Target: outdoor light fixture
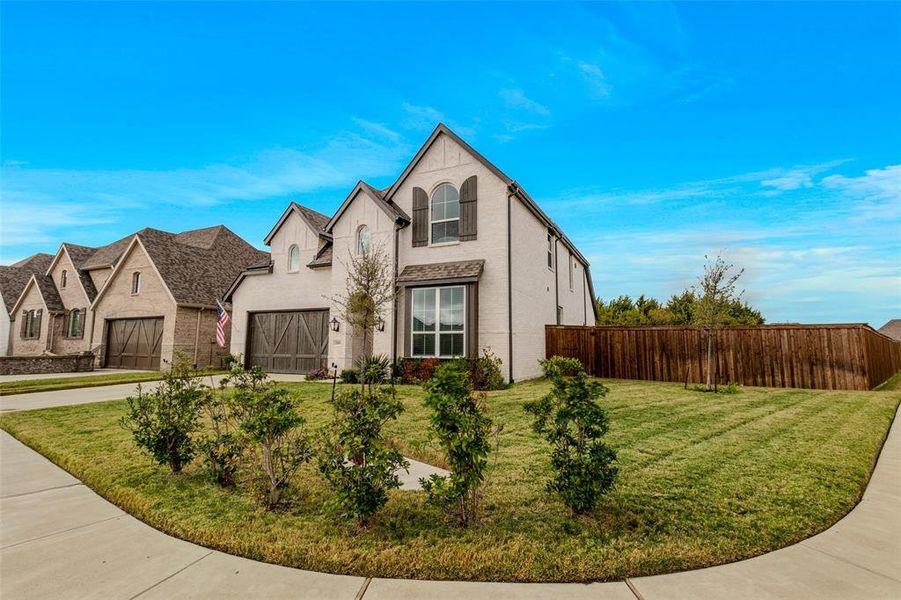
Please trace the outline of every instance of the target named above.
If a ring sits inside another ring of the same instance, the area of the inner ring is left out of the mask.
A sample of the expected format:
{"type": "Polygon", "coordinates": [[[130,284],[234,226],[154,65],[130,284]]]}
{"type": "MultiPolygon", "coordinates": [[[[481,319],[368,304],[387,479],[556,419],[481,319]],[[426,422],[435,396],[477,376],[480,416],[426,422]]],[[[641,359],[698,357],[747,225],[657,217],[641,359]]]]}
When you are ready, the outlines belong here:
{"type": "Polygon", "coordinates": [[[377,329],[379,332],[383,332],[385,328],[385,321],[381,318],[379,318],[377,325],[377,329]]]}
{"type": "Polygon", "coordinates": [[[340,328],[340,324],[336,317],[332,317],[334,318],[330,321],[331,329],[334,332],[338,332],[340,328]]]}

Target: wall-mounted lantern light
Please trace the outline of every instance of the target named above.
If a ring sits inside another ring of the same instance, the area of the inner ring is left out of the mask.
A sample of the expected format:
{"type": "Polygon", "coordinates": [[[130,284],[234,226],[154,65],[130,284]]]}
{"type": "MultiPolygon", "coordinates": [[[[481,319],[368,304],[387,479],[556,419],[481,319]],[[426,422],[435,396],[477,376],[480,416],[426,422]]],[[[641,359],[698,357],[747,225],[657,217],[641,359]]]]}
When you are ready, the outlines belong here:
{"type": "Polygon", "coordinates": [[[331,329],[334,332],[338,332],[340,329],[340,324],[336,317],[332,317],[334,318],[330,321],[331,329]]]}
{"type": "Polygon", "coordinates": [[[381,318],[380,317],[377,323],[377,329],[379,332],[383,332],[385,328],[385,321],[381,318]]]}

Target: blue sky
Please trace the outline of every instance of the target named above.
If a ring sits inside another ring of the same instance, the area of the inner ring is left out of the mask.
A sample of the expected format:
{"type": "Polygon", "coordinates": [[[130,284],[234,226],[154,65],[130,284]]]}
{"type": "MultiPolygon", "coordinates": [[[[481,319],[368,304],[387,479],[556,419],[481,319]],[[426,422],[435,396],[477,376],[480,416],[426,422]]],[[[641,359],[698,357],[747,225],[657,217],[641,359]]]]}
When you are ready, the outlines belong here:
{"type": "Polygon", "coordinates": [[[60,241],[101,245],[147,225],[172,231],[223,223],[257,245],[291,199],[331,214],[359,177],[379,186],[391,183],[437,122],[443,120],[531,193],[590,258],[597,293],[606,298],[624,293],[666,296],[692,284],[707,255],[720,251],[745,270],[746,297],[772,321],[867,322],[878,326],[901,312],[901,4],[776,3],[723,4],[316,4],[4,3],[0,3],[0,193],[0,262],[8,263],[37,251],[54,252],[60,241]]]}

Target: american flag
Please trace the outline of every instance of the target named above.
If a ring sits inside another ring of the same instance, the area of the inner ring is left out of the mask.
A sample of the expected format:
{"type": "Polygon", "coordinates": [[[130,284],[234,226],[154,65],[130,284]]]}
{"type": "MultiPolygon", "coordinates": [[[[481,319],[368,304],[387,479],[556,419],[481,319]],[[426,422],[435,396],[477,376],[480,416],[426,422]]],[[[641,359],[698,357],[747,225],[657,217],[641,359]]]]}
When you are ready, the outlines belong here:
{"type": "Polygon", "coordinates": [[[229,323],[230,318],[227,312],[220,302],[217,301],[217,307],[216,312],[217,316],[216,339],[218,347],[225,347],[225,326],[229,323]]]}

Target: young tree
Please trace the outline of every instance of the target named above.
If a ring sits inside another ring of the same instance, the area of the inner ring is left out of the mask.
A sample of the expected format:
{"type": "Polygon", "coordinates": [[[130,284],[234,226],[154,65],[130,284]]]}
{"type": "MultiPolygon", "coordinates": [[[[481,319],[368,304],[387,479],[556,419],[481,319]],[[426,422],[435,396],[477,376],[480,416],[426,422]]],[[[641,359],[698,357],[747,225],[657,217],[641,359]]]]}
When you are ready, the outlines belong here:
{"type": "Polygon", "coordinates": [[[555,473],[547,488],[560,495],[564,503],[576,514],[583,514],[593,510],[602,495],[613,487],[618,470],[613,464],[616,460],[616,452],[602,440],[608,429],[608,419],[605,411],[598,403],[598,399],[606,395],[607,389],[598,382],[590,380],[577,359],[556,356],[541,362],[542,368],[552,384],[551,392],[542,398],[526,403],[525,410],[534,416],[533,429],[552,445],[551,460],[555,473]]]}
{"type": "Polygon", "coordinates": [[[333,421],[324,429],[319,459],[319,470],[337,493],[333,503],[343,518],[355,520],[360,526],[367,526],[372,516],[388,501],[388,491],[401,486],[395,470],[409,467],[408,463],[383,435],[382,430],[385,423],[396,418],[403,410],[403,406],[388,387],[364,388],[340,392],[332,401],[335,411],[333,421]]]}
{"type": "Polygon", "coordinates": [[[345,322],[361,339],[364,357],[368,357],[371,351],[371,343],[376,326],[383,319],[386,308],[393,302],[395,295],[395,287],[392,270],[393,266],[389,256],[381,246],[373,244],[370,248],[364,248],[362,253],[358,254],[351,253],[347,263],[343,262],[347,272],[344,293],[330,298],[340,307],[340,313],[345,322]]]}
{"type": "Polygon", "coordinates": [[[173,474],[179,474],[195,455],[196,445],[192,436],[200,427],[200,407],[210,392],[209,388],[201,383],[188,358],[180,353],[176,357],[169,371],[163,374],[163,384],[153,392],[145,393],[138,385],[137,396],[127,397],[128,411],[119,423],[133,434],[137,445],[150,453],[159,465],[168,465],[173,474]]]}
{"type": "Polygon", "coordinates": [[[431,503],[444,507],[454,507],[461,525],[465,527],[477,521],[480,490],[490,450],[490,436],[492,432],[492,421],[487,415],[487,405],[481,403],[473,396],[467,364],[460,360],[439,365],[432,379],[424,384],[427,394],[424,403],[433,411],[430,420],[431,428],[444,452],[452,473],[445,477],[434,474],[419,480],[431,503]]]}
{"type": "Polygon", "coordinates": [[[233,402],[236,409],[242,433],[257,455],[266,489],[266,505],[270,510],[280,503],[282,491],[295,471],[313,456],[309,437],[302,428],[305,422],[286,390],[275,385],[258,366],[246,371],[239,366],[233,369],[230,381],[234,385],[233,402]]]}
{"type": "Polygon", "coordinates": [[[708,262],[704,267],[704,271],[693,291],[697,299],[693,311],[694,324],[704,329],[707,336],[706,367],[706,390],[713,390],[713,353],[716,335],[719,329],[729,322],[731,309],[739,300],[743,292],[736,292],[736,283],[745,270],[734,271],[734,266],[726,262],[720,254],[712,261],[705,255],[708,262]]]}

